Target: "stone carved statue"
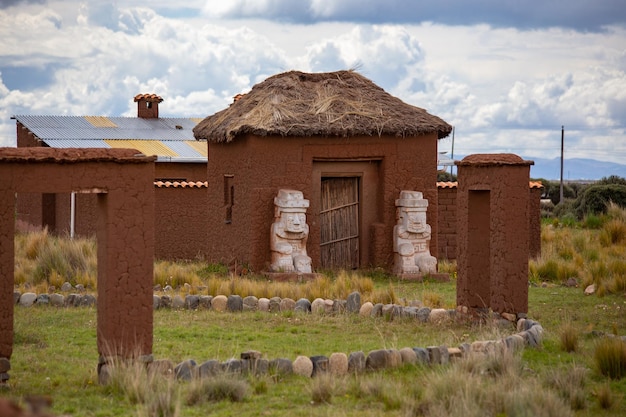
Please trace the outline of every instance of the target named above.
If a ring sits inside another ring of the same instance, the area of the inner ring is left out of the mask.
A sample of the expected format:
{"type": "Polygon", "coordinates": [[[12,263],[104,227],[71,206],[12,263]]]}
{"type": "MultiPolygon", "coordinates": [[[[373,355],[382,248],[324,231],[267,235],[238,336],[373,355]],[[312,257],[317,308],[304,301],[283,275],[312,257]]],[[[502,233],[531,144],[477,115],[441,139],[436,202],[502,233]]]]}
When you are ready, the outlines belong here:
{"type": "Polygon", "coordinates": [[[309,227],[306,222],[306,210],[309,206],[309,200],[304,199],[302,191],[281,189],[274,199],[275,209],[275,220],[271,228],[270,244],[271,254],[271,270],[275,272],[290,272],[311,273],[311,259],[307,254],[306,246],[309,232],[309,227]]]}
{"type": "Polygon", "coordinates": [[[431,226],[426,223],[426,212],[428,205],[428,200],[424,199],[421,192],[413,191],[401,191],[400,198],[396,200],[397,214],[397,224],[394,228],[393,240],[394,260],[394,273],[398,275],[406,274],[435,273],[437,261],[430,253],[431,226]]]}

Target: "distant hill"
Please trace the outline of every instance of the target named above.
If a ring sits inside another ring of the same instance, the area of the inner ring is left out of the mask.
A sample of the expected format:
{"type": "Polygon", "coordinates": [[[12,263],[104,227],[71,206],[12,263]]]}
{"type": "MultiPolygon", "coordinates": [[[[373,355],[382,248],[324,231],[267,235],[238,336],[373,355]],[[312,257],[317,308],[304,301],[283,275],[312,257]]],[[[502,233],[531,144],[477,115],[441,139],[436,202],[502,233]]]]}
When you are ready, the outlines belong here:
{"type": "MultiPolygon", "coordinates": [[[[590,159],[576,158],[564,159],[563,180],[598,180],[604,177],[615,175],[626,178],[626,165],[590,159]]],[[[549,180],[560,180],[560,158],[548,159],[525,157],[524,159],[534,160],[535,164],[531,168],[530,178],[543,178],[549,180]]]]}
{"type": "MultiPolygon", "coordinates": [[[[598,180],[604,177],[614,175],[626,178],[626,164],[621,164],[590,159],[578,158],[572,158],[564,160],[564,171],[563,176],[565,181],[586,180],[598,180]]],[[[530,178],[542,178],[548,180],[560,180],[560,158],[548,159],[522,156],[526,160],[532,160],[535,164],[531,167],[530,178]]],[[[454,155],[454,160],[461,160],[466,155],[454,155]]]]}

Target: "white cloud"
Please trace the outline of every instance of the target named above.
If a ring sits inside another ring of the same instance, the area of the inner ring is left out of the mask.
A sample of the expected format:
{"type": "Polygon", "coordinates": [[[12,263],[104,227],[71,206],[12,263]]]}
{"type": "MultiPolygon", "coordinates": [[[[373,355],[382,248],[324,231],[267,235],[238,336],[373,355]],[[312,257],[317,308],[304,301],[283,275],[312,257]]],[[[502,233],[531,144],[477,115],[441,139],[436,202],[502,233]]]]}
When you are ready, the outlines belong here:
{"type": "Polygon", "coordinates": [[[621,0],[604,0],[601,4],[594,0],[579,0],[565,4],[559,0],[546,0],[534,3],[527,7],[520,7],[517,1],[489,0],[421,0],[417,2],[412,0],[258,0],[207,0],[204,10],[209,16],[217,18],[249,18],[277,20],[299,23],[313,23],[323,21],[336,21],[366,23],[389,23],[416,24],[434,21],[444,24],[461,26],[483,24],[500,27],[536,28],[559,27],[568,27],[583,31],[598,31],[609,25],[626,23],[626,11],[621,0]]]}
{"type": "MultiPolygon", "coordinates": [[[[487,26],[446,26],[438,24],[373,24],[323,23],[306,25],[277,23],[266,20],[220,20],[214,16],[243,13],[240,8],[254,4],[258,13],[336,15],[350,4],[327,0],[291,2],[293,10],[280,8],[284,3],[274,0],[257,1],[206,2],[205,11],[214,17],[170,18],[133,0],[105,5],[90,0],[80,9],[77,2],[51,2],[49,7],[31,5],[0,10],[0,39],[7,40],[0,47],[0,146],[15,144],[15,122],[9,119],[13,114],[135,115],[136,107],[131,98],[138,93],[155,92],[163,97],[162,116],[205,116],[227,107],[235,93],[244,92],[271,75],[288,70],[329,71],[353,67],[391,93],[444,119],[456,127],[456,153],[509,151],[527,156],[558,156],[561,124],[566,126],[569,154],[618,161],[626,160],[626,150],[622,145],[626,123],[626,29],[612,26],[601,32],[581,32],[553,28],[529,31],[487,26]],[[29,74],[50,73],[35,86],[16,83],[16,73],[34,68],[29,74]]],[[[375,3],[362,3],[363,13],[372,13],[375,3]]],[[[164,8],[172,5],[158,0],[150,6],[164,8]]]]}

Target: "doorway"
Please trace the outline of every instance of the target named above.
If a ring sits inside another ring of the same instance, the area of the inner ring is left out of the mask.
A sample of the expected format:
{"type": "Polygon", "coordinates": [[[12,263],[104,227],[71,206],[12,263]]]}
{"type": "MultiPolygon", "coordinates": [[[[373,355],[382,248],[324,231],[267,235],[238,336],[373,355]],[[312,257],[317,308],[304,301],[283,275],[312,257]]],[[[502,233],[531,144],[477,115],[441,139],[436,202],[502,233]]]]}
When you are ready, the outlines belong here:
{"type": "Polygon", "coordinates": [[[490,226],[491,216],[490,190],[470,190],[468,194],[468,250],[467,265],[470,277],[470,286],[473,292],[471,296],[473,297],[472,302],[483,307],[490,307],[490,292],[491,284],[490,280],[491,246],[491,230],[490,226]]]}
{"type": "Polygon", "coordinates": [[[360,235],[359,220],[360,206],[360,177],[321,177],[320,233],[321,267],[327,269],[345,269],[349,270],[356,269],[360,266],[360,250],[359,246],[360,235]]]}

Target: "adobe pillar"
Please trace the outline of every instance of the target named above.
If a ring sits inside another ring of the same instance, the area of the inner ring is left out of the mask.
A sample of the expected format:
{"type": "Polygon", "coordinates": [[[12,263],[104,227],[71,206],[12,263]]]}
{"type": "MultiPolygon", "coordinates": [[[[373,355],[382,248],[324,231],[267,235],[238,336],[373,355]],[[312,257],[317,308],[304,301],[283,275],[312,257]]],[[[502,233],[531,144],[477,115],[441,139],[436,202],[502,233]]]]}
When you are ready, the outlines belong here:
{"type": "Polygon", "coordinates": [[[458,169],[458,187],[457,206],[458,210],[457,305],[475,309],[489,309],[501,313],[528,313],[529,209],[529,194],[528,190],[530,167],[534,162],[522,160],[519,156],[512,154],[475,154],[456,162],[458,169]]]}
{"type": "Polygon", "coordinates": [[[154,157],[147,157],[132,149],[61,149],[35,147],[31,148],[0,148],[0,247],[0,386],[9,379],[10,360],[13,350],[14,232],[16,192],[35,193],[98,193],[98,268],[97,337],[98,351],[103,361],[108,356],[134,356],[151,357],[153,337],[152,295],[154,250],[154,157]]]}

